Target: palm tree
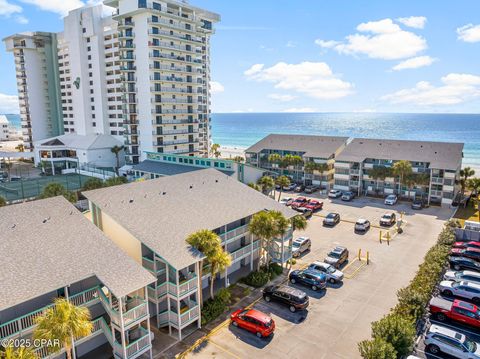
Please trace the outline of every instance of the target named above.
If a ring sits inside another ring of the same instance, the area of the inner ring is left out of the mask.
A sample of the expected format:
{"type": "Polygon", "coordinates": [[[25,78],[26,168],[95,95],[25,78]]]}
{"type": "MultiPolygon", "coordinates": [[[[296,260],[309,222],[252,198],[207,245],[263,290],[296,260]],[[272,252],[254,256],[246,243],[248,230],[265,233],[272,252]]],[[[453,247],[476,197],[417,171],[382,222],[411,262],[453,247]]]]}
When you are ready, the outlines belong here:
{"type": "Polygon", "coordinates": [[[54,344],[51,348],[54,352],[58,352],[63,347],[66,352],[67,358],[71,359],[72,355],[72,339],[84,337],[90,335],[93,329],[93,325],[90,319],[90,313],[88,308],[75,306],[68,299],[62,298],[56,298],[54,302],[54,306],[46,310],[44,314],[36,319],[37,326],[34,332],[34,339],[45,340],[55,343],[60,342],[58,345],[54,344]]]}
{"type": "Polygon", "coordinates": [[[62,184],[55,182],[51,182],[44,187],[39,197],[41,199],[49,198],[59,196],[64,196],[69,202],[74,203],[77,201],[77,194],[73,192],[67,190],[62,184]]]}
{"type": "Polygon", "coordinates": [[[119,156],[120,152],[124,150],[125,146],[120,146],[116,145],[111,148],[111,152],[115,154],[116,160],[116,164],[115,171],[118,177],[119,174],[120,160],[119,156]]]}
{"type": "Polygon", "coordinates": [[[107,187],[119,185],[124,184],[128,182],[128,180],[127,178],[123,176],[118,176],[120,177],[113,177],[109,178],[104,182],[104,186],[107,187]]]}
{"type": "Polygon", "coordinates": [[[278,201],[280,201],[282,191],[283,187],[288,187],[286,186],[290,185],[290,179],[286,176],[279,176],[276,180],[275,182],[278,187],[279,185],[279,194],[278,201]]]}
{"type": "MultiPolygon", "coordinates": [[[[276,229],[274,221],[270,213],[271,212],[262,211],[255,214],[252,218],[249,224],[249,232],[260,240],[260,247],[262,252],[260,256],[261,258],[265,252],[275,234],[276,229]]],[[[261,261],[259,260],[257,267],[257,271],[260,269],[261,261]]]]}
{"type": "Polygon", "coordinates": [[[19,152],[24,152],[25,148],[23,144],[20,144],[16,146],[15,149],[19,152]]]}
{"type": "Polygon", "coordinates": [[[236,162],[241,163],[245,162],[245,158],[241,156],[235,156],[232,160],[236,162]]]}
{"type": "MultiPolygon", "coordinates": [[[[307,174],[313,174],[314,172],[317,168],[317,163],[316,163],[312,161],[306,161],[304,164],[304,173],[307,174]]],[[[305,186],[306,177],[305,175],[304,178],[304,184],[305,186]]]]}
{"type": "Polygon", "coordinates": [[[85,182],[83,185],[82,190],[85,191],[92,190],[104,187],[105,184],[104,183],[101,179],[93,177],[92,177],[85,181],[85,182]]]}
{"type": "Polygon", "coordinates": [[[316,170],[320,173],[320,189],[322,186],[322,180],[323,174],[324,172],[329,170],[329,165],[326,163],[318,163],[317,166],[316,170]]]}
{"type": "Polygon", "coordinates": [[[467,188],[469,189],[477,196],[480,191],[480,178],[472,178],[467,180],[467,188]]]}
{"type": "Polygon", "coordinates": [[[285,163],[282,156],[279,154],[273,153],[268,156],[268,162],[270,162],[272,164],[276,164],[278,165],[280,170],[279,173],[281,175],[283,174],[282,170],[285,163]]]}
{"type": "Polygon", "coordinates": [[[260,191],[261,191],[261,188],[259,187],[260,186],[252,182],[251,182],[247,184],[248,186],[249,187],[255,190],[260,191]]]}
{"type": "Polygon", "coordinates": [[[221,155],[221,153],[219,149],[220,149],[220,144],[212,144],[211,149],[211,151],[213,155],[215,158],[219,158],[221,155]]]}
{"type": "MultiPolygon", "coordinates": [[[[306,229],[308,224],[306,219],[304,216],[300,215],[295,215],[297,216],[292,217],[290,221],[291,221],[291,224],[293,231],[298,230],[304,230],[306,229]]],[[[291,248],[292,247],[293,235],[289,243],[289,247],[291,248]]],[[[292,262],[290,259],[289,264],[289,268],[290,270],[292,266],[292,262]]]]}
{"type": "Polygon", "coordinates": [[[393,174],[399,178],[399,194],[400,198],[402,196],[402,192],[401,190],[405,180],[409,176],[413,173],[412,166],[410,162],[406,160],[400,160],[393,165],[393,174]]]}
{"type": "Polygon", "coordinates": [[[270,192],[275,186],[275,182],[273,178],[269,176],[263,176],[258,180],[257,184],[261,187],[263,193],[268,195],[270,192]]]}
{"type": "Polygon", "coordinates": [[[216,274],[230,265],[231,259],[229,255],[223,249],[220,237],[215,233],[210,230],[205,229],[196,232],[188,236],[186,240],[187,243],[205,255],[205,259],[201,261],[200,266],[200,277],[203,277],[203,269],[204,261],[206,260],[210,265],[211,282],[210,293],[213,300],[213,287],[216,274]]]}
{"type": "Polygon", "coordinates": [[[461,191],[462,199],[463,199],[465,192],[465,191],[467,184],[469,178],[475,175],[475,171],[469,167],[465,167],[465,168],[460,170],[460,178],[458,182],[459,183],[461,187],[461,191]]]}
{"type": "Polygon", "coordinates": [[[37,355],[35,353],[31,348],[26,347],[22,347],[14,348],[13,346],[9,346],[7,347],[6,347],[4,352],[0,352],[0,359],[38,359],[37,355]]]}
{"type": "MultiPolygon", "coordinates": [[[[375,192],[377,196],[379,191],[378,186],[378,180],[382,178],[385,173],[384,168],[386,167],[374,167],[368,170],[368,176],[375,181],[375,192]]],[[[385,178],[384,176],[383,181],[385,178]]]]}
{"type": "Polygon", "coordinates": [[[6,206],[7,204],[6,200],[2,197],[0,195],[0,207],[6,206]]]}

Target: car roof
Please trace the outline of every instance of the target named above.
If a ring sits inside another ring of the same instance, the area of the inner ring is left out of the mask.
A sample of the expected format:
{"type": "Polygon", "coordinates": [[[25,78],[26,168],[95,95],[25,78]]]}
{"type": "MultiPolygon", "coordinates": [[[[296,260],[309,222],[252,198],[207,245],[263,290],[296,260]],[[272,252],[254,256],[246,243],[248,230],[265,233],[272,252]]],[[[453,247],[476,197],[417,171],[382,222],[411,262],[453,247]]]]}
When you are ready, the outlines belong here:
{"type": "Polygon", "coordinates": [[[395,194],[390,194],[386,197],[388,198],[397,197],[395,194]]]}
{"type": "Polygon", "coordinates": [[[382,215],[384,216],[391,216],[395,214],[392,212],[387,212],[382,215]]]}
{"type": "Polygon", "coordinates": [[[473,304],[462,300],[456,299],[454,300],[454,304],[458,306],[472,311],[476,309],[476,306],[473,304]]]}
{"type": "Polygon", "coordinates": [[[270,321],[271,319],[268,315],[262,312],[258,311],[254,309],[250,309],[244,314],[246,315],[253,318],[258,320],[264,323],[270,321]]]}
{"type": "Polygon", "coordinates": [[[363,218],[359,218],[356,223],[364,223],[368,222],[368,220],[363,218]]]}
{"type": "Polygon", "coordinates": [[[295,239],[294,242],[300,242],[300,243],[305,241],[310,239],[308,238],[310,237],[299,237],[295,239]]]}
{"type": "Polygon", "coordinates": [[[319,261],[315,261],[311,264],[319,266],[324,267],[324,268],[331,267],[331,265],[327,263],[319,261]]]}
{"type": "Polygon", "coordinates": [[[335,212],[332,212],[328,213],[326,217],[339,215],[339,214],[335,212]]]}
{"type": "Polygon", "coordinates": [[[324,277],[324,274],[318,271],[310,269],[308,269],[308,268],[304,270],[303,273],[318,277],[324,277]]]}
{"type": "Polygon", "coordinates": [[[331,251],[336,252],[341,252],[347,249],[346,247],[341,246],[337,246],[331,251]]]}
{"type": "Polygon", "coordinates": [[[470,258],[465,257],[461,256],[450,256],[449,260],[452,261],[463,261],[472,262],[476,262],[476,261],[470,258]]]}
{"type": "Polygon", "coordinates": [[[478,284],[466,281],[460,281],[459,284],[463,286],[466,286],[477,289],[478,290],[480,290],[480,284],[478,284]]]}
{"type": "Polygon", "coordinates": [[[472,271],[470,271],[466,270],[462,272],[462,275],[466,275],[473,276],[480,278],[480,273],[472,271]]]}
{"type": "Polygon", "coordinates": [[[274,290],[289,294],[293,296],[302,297],[307,294],[306,293],[298,289],[289,286],[283,285],[279,285],[281,286],[274,287],[274,290]]]}
{"type": "Polygon", "coordinates": [[[447,336],[451,338],[454,338],[463,342],[465,339],[465,335],[462,334],[451,329],[434,324],[432,324],[429,329],[429,333],[437,334],[435,333],[441,334],[447,336]]]}
{"type": "Polygon", "coordinates": [[[480,249],[472,247],[468,247],[464,249],[470,251],[475,252],[480,252],[480,249]]]}

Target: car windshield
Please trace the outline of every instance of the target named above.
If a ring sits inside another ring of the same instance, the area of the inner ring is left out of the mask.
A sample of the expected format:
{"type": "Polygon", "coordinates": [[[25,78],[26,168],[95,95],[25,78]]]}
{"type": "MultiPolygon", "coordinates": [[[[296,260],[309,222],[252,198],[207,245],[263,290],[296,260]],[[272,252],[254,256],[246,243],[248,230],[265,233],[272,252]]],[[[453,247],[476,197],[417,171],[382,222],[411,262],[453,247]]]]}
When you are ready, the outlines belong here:
{"type": "Polygon", "coordinates": [[[393,216],[390,214],[385,214],[384,213],[383,218],[388,219],[389,219],[393,216]]]}
{"type": "Polygon", "coordinates": [[[270,328],[272,326],[272,322],[274,321],[270,320],[264,323],[264,324],[266,328],[270,328]]]}
{"type": "Polygon", "coordinates": [[[301,243],[297,242],[293,242],[292,246],[295,247],[300,247],[301,243]]]}
{"type": "Polygon", "coordinates": [[[331,219],[335,218],[335,214],[331,213],[329,213],[326,217],[327,219],[331,219]]]}
{"type": "Polygon", "coordinates": [[[476,343],[468,339],[465,339],[464,345],[470,353],[474,353],[476,351],[477,347],[476,343]]]}
{"type": "Polygon", "coordinates": [[[333,252],[331,252],[327,255],[330,257],[336,258],[340,258],[340,253],[332,251],[333,252]]]}
{"type": "Polygon", "coordinates": [[[332,266],[328,266],[327,269],[329,273],[334,273],[336,271],[334,267],[332,266]]]}

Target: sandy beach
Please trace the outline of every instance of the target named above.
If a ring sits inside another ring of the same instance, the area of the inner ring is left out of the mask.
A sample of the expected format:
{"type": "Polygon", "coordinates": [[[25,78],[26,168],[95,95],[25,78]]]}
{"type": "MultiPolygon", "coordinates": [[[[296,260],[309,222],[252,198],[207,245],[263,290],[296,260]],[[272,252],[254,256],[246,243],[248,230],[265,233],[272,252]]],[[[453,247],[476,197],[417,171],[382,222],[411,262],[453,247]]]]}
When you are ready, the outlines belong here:
{"type": "Polygon", "coordinates": [[[15,141],[0,141],[0,152],[18,152],[18,151],[15,147],[19,146],[18,145],[23,143],[23,141],[19,140],[15,141]]]}
{"type": "Polygon", "coordinates": [[[246,147],[236,146],[221,146],[219,150],[220,150],[221,154],[220,158],[231,159],[232,159],[237,156],[242,156],[240,157],[245,158],[245,152],[246,147]]]}

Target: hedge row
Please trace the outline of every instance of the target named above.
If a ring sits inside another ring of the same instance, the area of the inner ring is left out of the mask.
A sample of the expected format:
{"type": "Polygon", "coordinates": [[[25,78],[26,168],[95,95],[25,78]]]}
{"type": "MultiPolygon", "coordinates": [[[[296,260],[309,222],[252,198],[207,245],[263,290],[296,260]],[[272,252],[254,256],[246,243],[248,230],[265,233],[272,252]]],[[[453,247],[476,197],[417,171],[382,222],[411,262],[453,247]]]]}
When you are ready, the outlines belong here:
{"type": "Polygon", "coordinates": [[[261,287],[268,283],[268,281],[273,279],[279,275],[283,272],[283,268],[279,264],[275,263],[271,263],[268,267],[266,266],[262,266],[259,271],[254,271],[250,273],[245,277],[241,281],[246,284],[251,286],[257,288],[261,287]]]}
{"type": "Polygon", "coordinates": [[[395,359],[409,354],[412,350],[416,334],[416,323],[424,317],[427,305],[444,269],[450,249],[455,240],[454,228],[459,226],[458,222],[452,220],[447,222],[439,235],[437,243],[428,251],[414,278],[407,287],[400,289],[397,293],[398,303],[391,312],[380,320],[372,323],[372,339],[359,342],[358,347],[362,358],[369,359],[395,359]]]}
{"type": "Polygon", "coordinates": [[[218,317],[228,309],[228,305],[230,301],[231,294],[229,288],[221,288],[213,299],[209,299],[205,302],[201,312],[201,320],[202,326],[210,322],[218,317]]]}

